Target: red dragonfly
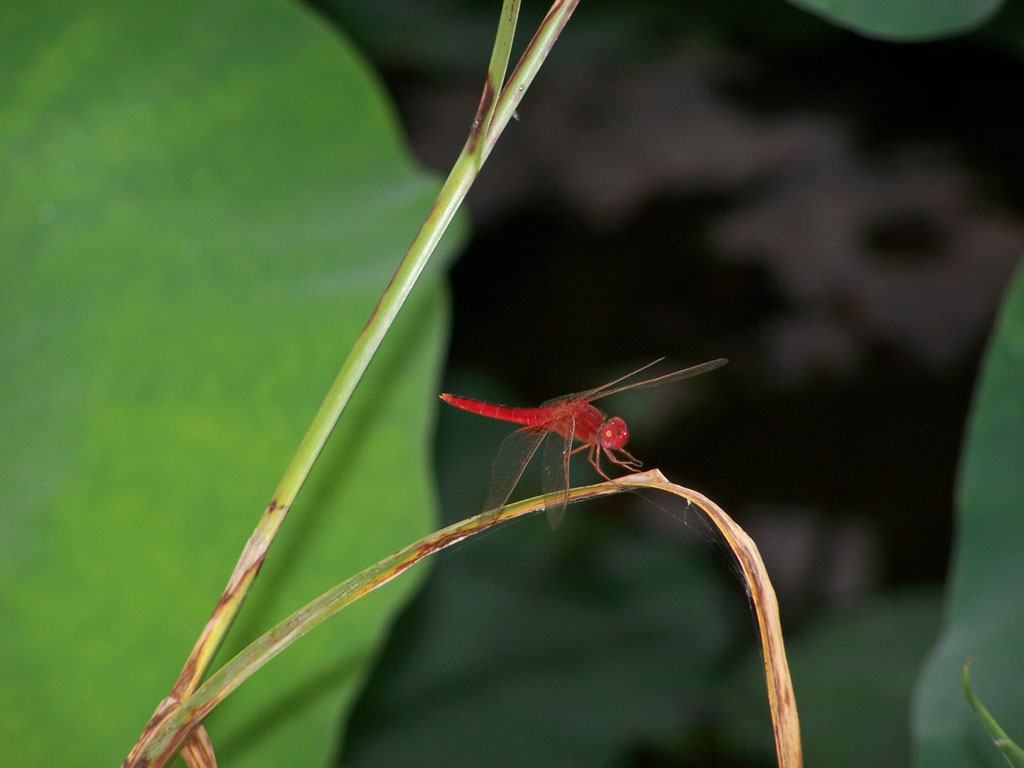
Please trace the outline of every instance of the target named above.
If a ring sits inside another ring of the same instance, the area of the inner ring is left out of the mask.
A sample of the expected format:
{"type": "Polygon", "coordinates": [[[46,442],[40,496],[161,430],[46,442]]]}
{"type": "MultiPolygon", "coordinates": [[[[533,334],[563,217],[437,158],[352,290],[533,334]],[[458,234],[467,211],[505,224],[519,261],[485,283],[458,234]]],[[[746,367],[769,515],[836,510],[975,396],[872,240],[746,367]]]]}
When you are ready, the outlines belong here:
{"type": "Polygon", "coordinates": [[[597,388],[548,400],[539,407],[510,407],[444,393],[439,397],[451,405],[483,416],[525,425],[504,439],[495,462],[484,512],[495,514],[505,505],[530,460],[548,436],[543,458],[543,489],[545,493],[562,492],[561,502],[547,509],[552,529],[560,523],[568,499],[569,483],[569,459],[574,454],[586,449],[588,461],[603,478],[612,481],[599,464],[602,454],[613,464],[630,471],[640,469],[642,463],[623,448],[630,434],[625,421],[617,416],[609,418],[590,402],[623,391],[681,380],[719,368],[727,363],[727,359],[717,359],[650,379],[632,383],[622,383],[664,359],[659,359],[597,388]],[[574,440],[583,444],[574,448],[574,440]]]}

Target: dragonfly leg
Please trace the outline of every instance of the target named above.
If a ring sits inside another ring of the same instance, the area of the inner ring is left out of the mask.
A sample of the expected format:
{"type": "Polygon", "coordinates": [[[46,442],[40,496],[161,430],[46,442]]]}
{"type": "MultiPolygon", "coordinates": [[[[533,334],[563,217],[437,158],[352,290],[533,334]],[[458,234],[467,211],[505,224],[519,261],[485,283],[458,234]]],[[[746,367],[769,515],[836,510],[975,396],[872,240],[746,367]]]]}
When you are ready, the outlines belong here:
{"type": "MultiPolygon", "coordinates": [[[[599,474],[606,480],[610,482],[614,482],[613,478],[606,474],[600,465],[600,460],[601,452],[597,444],[589,444],[586,446],[588,449],[588,460],[599,474]]],[[[611,459],[611,454],[608,455],[611,459]]]]}
{"type": "Polygon", "coordinates": [[[607,448],[603,449],[606,455],[611,462],[628,470],[635,471],[643,466],[642,462],[627,451],[623,449],[618,449],[614,453],[612,449],[607,448]]]}

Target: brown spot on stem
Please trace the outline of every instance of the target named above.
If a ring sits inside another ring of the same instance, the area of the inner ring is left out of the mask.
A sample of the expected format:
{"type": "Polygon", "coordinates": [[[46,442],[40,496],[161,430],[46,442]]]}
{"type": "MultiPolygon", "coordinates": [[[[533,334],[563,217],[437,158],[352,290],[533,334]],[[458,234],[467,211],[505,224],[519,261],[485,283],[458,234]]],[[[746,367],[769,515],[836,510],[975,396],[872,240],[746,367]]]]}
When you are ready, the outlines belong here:
{"type": "MultiPolygon", "coordinates": [[[[404,257],[389,282],[363,327],[363,333],[370,326],[380,309],[383,299],[389,292],[401,266],[404,261],[404,257]]],[[[426,224],[421,226],[421,230],[426,224]]]]}
{"type": "Polygon", "coordinates": [[[289,508],[286,504],[279,504],[275,497],[268,505],[266,510],[266,514],[272,514],[277,512],[283,515],[287,512],[289,508]]]}
{"type": "Polygon", "coordinates": [[[197,660],[196,656],[190,656],[183,668],[179,676],[178,682],[175,686],[174,694],[184,693],[184,691],[178,691],[178,685],[183,683],[187,685],[194,679],[197,660]]]}
{"type": "Polygon", "coordinates": [[[488,73],[478,108],[471,127],[468,145],[470,151],[474,151],[479,140],[484,121],[494,101],[496,93],[496,86],[488,73]]]}

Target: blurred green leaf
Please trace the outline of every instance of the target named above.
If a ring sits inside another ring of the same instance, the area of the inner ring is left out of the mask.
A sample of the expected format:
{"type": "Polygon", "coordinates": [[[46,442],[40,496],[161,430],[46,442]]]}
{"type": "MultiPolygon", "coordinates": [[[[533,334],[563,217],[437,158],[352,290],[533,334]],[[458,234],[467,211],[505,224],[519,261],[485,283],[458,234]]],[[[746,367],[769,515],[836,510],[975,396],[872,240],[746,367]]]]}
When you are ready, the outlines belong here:
{"type": "MultiPolygon", "coordinates": [[[[906,591],[864,600],[851,610],[816,619],[786,643],[799,711],[806,764],[824,768],[895,767],[908,765],[910,750],[908,711],[918,666],[939,628],[940,596],[932,591],[906,591]]],[[[727,686],[726,712],[731,713],[730,743],[759,747],[761,756],[770,763],[774,755],[769,716],[754,702],[753,693],[764,686],[763,669],[754,662],[745,665],[734,684],[727,686]]]]}
{"type": "Polygon", "coordinates": [[[976,688],[985,691],[986,704],[1006,723],[1024,723],[1024,658],[1021,653],[1024,631],[1024,487],[1024,270],[1018,271],[989,344],[972,407],[960,472],[958,495],[959,524],[943,631],[918,682],[914,716],[915,766],[934,768],[949,766],[999,766],[1004,763],[963,698],[960,688],[961,665],[969,658],[978,659],[971,667],[976,688]]]}
{"type": "Polygon", "coordinates": [[[1002,4],[1001,0],[933,0],[929,3],[918,0],[789,0],[795,5],[836,24],[868,37],[907,42],[934,39],[965,33],[979,26],[993,15],[1002,4]]]}
{"type": "Polygon", "coordinates": [[[962,673],[962,687],[966,698],[995,745],[1004,756],[1008,764],[1015,768],[1024,768],[1024,751],[1013,742],[980,700],[971,689],[969,678],[969,664],[965,662],[962,673]]]}
{"type": "MultiPolygon", "coordinates": [[[[302,6],[280,2],[127,4],[107,1],[77,5],[53,2],[9,5],[0,20],[4,90],[0,111],[0,217],[4,270],[0,308],[0,485],[5,495],[0,542],[0,739],[7,765],[114,765],[123,758],[160,699],[167,694],[253,527],[343,359],[432,201],[436,183],[414,168],[380,85],[342,39],[302,6]]],[[[435,264],[409,301],[300,498],[229,641],[234,648],[339,580],[424,533],[433,525],[432,480],[427,469],[427,443],[444,321],[444,300],[435,264]]],[[[258,675],[208,720],[210,734],[224,765],[322,765],[338,741],[338,721],[392,614],[416,581],[405,578],[318,630],[258,675]]]]}

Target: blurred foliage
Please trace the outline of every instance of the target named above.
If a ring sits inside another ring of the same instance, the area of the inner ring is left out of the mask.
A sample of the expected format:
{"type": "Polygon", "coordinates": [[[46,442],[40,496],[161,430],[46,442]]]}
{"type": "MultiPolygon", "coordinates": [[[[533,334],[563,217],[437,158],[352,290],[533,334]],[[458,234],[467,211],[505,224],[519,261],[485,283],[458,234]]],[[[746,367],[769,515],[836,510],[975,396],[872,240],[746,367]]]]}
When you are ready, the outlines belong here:
{"type": "Polygon", "coordinates": [[[958,484],[959,532],[953,561],[942,635],[930,654],[918,687],[914,716],[916,750],[914,766],[934,768],[971,765],[1000,766],[1003,762],[969,707],[965,705],[960,688],[961,665],[970,657],[978,660],[971,666],[975,688],[985,691],[986,706],[1006,725],[1024,722],[1024,665],[1021,654],[1024,620],[1021,604],[1024,566],[1024,410],[1024,268],[1011,286],[989,345],[973,403],[958,484]]]}
{"type": "MultiPolygon", "coordinates": [[[[835,609],[808,622],[799,633],[787,639],[787,648],[800,714],[806,765],[854,768],[861,766],[908,766],[911,750],[909,709],[919,664],[938,632],[941,606],[939,590],[902,590],[862,601],[851,607],[835,609]]],[[[775,754],[770,738],[770,719],[763,701],[763,672],[755,660],[749,660],[719,690],[731,745],[744,754],[758,744],[758,754],[766,765],[771,763],[775,754]]]]}
{"type": "Polygon", "coordinates": [[[820,15],[829,21],[867,36],[899,42],[906,42],[936,39],[971,31],[992,16],[1002,5],[1002,0],[948,0],[944,2],[921,2],[917,0],[790,0],[797,6],[820,15]]]}
{"type": "MultiPolygon", "coordinates": [[[[352,50],[308,10],[284,3],[214,4],[197,1],[172,6],[102,2],[76,6],[54,3],[8,6],[0,21],[5,89],[0,109],[0,230],[4,245],[0,335],[0,485],[5,493],[0,541],[0,734],[5,765],[113,765],[121,760],[171,685],[323,395],[431,203],[437,184],[413,166],[380,85],[352,50]]],[[[233,650],[329,586],[432,528],[433,520],[426,442],[446,312],[438,266],[415,292],[296,505],[229,642],[233,650]]],[[[338,720],[395,610],[417,584],[408,577],[316,632],[263,671],[210,718],[209,729],[221,759],[228,765],[323,764],[336,746],[338,720]]]]}

